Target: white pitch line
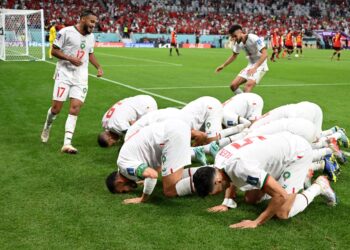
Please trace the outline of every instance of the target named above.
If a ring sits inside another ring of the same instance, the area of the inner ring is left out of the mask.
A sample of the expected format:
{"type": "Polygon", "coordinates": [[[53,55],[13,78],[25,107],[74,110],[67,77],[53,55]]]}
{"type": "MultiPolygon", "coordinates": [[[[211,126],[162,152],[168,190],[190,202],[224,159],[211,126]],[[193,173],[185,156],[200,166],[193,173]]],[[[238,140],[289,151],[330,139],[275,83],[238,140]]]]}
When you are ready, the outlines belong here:
{"type": "MultiPolygon", "coordinates": [[[[350,81],[349,83],[343,83],[323,84],[297,84],[268,84],[258,85],[255,87],[299,87],[318,86],[341,86],[350,85],[350,81]]],[[[168,87],[158,87],[140,88],[143,90],[165,90],[184,89],[200,89],[219,88],[227,88],[229,87],[229,83],[228,85],[220,86],[222,85],[210,86],[188,86],[168,87]]]]}
{"type": "MultiPolygon", "coordinates": [[[[145,90],[140,89],[132,86],[106,78],[102,77],[97,77],[96,75],[90,74],[89,75],[89,76],[102,80],[118,85],[135,91],[150,95],[175,103],[182,105],[186,105],[187,103],[171,98],[161,95],[145,90]]],[[[46,61],[42,61],[53,65],[55,65],[57,64],[52,62],[46,61]]]]}
{"type": "Polygon", "coordinates": [[[95,54],[103,55],[113,57],[122,58],[131,60],[140,61],[149,62],[153,62],[162,64],[166,64],[174,66],[183,66],[182,64],[178,64],[166,62],[162,61],[146,59],[142,58],[130,57],[115,55],[107,54],[105,53],[95,52],[95,54]]]}
{"type": "Polygon", "coordinates": [[[137,65],[138,64],[130,65],[120,64],[116,64],[114,65],[103,65],[104,69],[106,67],[141,67],[139,68],[148,67],[171,67],[174,65],[168,65],[152,64],[154,65],[149,64],[145,65],[146,64],[139,65],[141,64],[137,65]]]}

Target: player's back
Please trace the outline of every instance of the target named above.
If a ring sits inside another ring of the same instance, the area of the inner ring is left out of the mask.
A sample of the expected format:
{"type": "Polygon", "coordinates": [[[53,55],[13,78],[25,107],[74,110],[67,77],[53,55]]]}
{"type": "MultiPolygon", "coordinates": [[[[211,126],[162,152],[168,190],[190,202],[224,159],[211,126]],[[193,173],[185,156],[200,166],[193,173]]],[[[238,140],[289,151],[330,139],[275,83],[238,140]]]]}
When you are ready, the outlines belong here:
{"type": "MultiPolygon", "coordinates": [[[[240,140],[228,145],[219,151],[215,159],[214,166],[225,170],[226,173],[232,178],[239,173],[248,169],[254,172],[254,169],[262,169],[267,173],[277,179],[281,176],[285,168],[304,156],[304,152],[309,152],[311,148],[310,144],[302,137],[287,132],[283,132],[272,135],[260,135],[240,140]]],[[[245,181],[238,181],[242,186],[246,185],[245,181]]]]}

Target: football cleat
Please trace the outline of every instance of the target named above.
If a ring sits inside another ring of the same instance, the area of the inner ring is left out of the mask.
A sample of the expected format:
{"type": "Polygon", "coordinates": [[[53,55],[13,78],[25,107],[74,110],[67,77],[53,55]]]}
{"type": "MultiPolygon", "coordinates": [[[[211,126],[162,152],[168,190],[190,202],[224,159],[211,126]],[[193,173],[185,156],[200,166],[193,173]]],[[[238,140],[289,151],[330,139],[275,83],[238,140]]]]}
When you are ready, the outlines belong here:
{"type": "Polygon", "coordinates": [[[344,129],[339,129],[337,132],[341,134],[341,138],[338,139],[338,143],[342,146],[346,148],[349,148],[350,142],[348,137],[347,137],[344,129]]]}
{"type": "Polygon", "coordinates": [[[319,176],[315,181],[315,183],[319,185],[321,188],[321,194],[326,197],[328,205],[333,206],[337,205],[338,199],[337,201],[337,197],[335,193],[331,187],[329,182],[327,178],[324,176],[319,176]]]}
{"type": "Polygon", "coordinates": [[[47,143],[48,141],[50,132],[51,126],[47,128],[46,127],[46,122],[45,124],[41,134],[41,140],[43,143],[47,143]]]}
{"type": "Polygon", "coordinates": [[[78,152],[78,150],[71,145],[64,145],[61,150],[62,153],[75,154],[79,153],[78,152]]]}
{"type": "Polygon", "coordinates": [[[340,150],[338,144],[337,145],[337,140],[335,138],[331,138],[328,140],[328,144],[331,149],[332,149],[333,153],[336,158],[337,162],[338,162],[342,165],[343,165],[347,163],[347,158],[344,153],[340,150]]]}
{"type": "Polygon", "coordinates": [[[201,146],[197,147],[195,147],[193,148],[195,155],[196,160],[203,166],[206,166],[207,165],[207,161],[206,156],[204,152],[204,148],[201,146]]]}
{"type": "Polygon", "coordinates": [[[336,182],[337,178],[337,174],[341,171],[340,170],[339,166],[335,158],[334,154],[329,155],[325,156],[325,160],[324,158],[325,164],[323,173],[327,174],[329,180],[335,182],[336,182]]]}
{"type": "Polygon", "coordinates": [[[214,158],[215,158],[217,153],[219,152],[220,148],[217,142],[215,141],[214,141],[210,143],[210,152],[213,157],[214,158]]]}

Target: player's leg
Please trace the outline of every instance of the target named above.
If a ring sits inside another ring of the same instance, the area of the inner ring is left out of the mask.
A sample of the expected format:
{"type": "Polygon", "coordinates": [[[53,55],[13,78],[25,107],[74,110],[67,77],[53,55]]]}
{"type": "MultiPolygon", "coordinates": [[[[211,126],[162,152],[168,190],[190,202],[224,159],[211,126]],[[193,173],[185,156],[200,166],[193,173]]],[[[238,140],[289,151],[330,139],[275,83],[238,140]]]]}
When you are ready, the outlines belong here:
{"type": "Polygon", "coordinates": [[[236,94],[239,94],[244,92],[239,88],[241,84],[245,83],[247,79],[240,75],[244,73],[243,71],[245,70],[242,70],[240,74],[232,81],[230,87],[232,91],[236,94]]]}
{"type": "Polygon", "coordinates": [[[178,56],[180,55],[177,44],[176,43],[175,48],[176,52],[178,56]]]}
{"type": "Polygon", "coordinates": [[[75,130],[77,119],[86,97],[87,91],[88,90],[87,86],[78,85],[74,85],[71,87],[70,96],[70,104],[69,113],[66,122],[65,126],[65,130],[64,143],[62,148],[61,151],[66,153],[75,154],[78,152],[77,149],[72,146],[72,140],[75,130]]]}
{"type": "Polygon", "coordinates": [[[63,106],[63,104],[66,100],[68,96],[70,89],[70,85],[57,81],[56,80],[54,87],[52,100],[52,104],[51,106],[47,112],[47,114],[43,129],[41,134],[41,138],[42,142],[46,143],[48,141],[51,127],[58,114],[59,114],[63,106]]]}
{"type": "Polygon", "coordinates": [[[338,62],[340,59],[340,54],[341,56],[340,50],[338,50],[337,57],[338,62]]]}
{"type": "Polygon", "coordinates": [[[245,93],[250,92],[252,92],[252,90],[256,85],[256,81],[252,79],[248,79],[245,84],[244,87],[244,91],[245,93]]]}
{"type": "Polygon", "coordinates": [[[49,49],[49,54],[48,52],[49,56],[49,59],[52,59],[52,52],[53,42],[50,42],[49,49]]]}

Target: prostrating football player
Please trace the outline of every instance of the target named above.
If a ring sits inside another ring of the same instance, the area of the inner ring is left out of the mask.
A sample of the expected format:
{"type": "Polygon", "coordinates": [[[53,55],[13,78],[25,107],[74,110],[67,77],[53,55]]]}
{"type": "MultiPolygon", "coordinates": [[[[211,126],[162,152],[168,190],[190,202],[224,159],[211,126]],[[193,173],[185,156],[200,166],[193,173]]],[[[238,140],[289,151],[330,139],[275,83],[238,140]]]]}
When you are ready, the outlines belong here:
{"type": "Polygon", "coordinates": [[[129,192],[135,189],[137,180],[144,180],[144,186],[142,196],[137,198],[127,199],[123,203],[137,203],[146,202],[153,191],[159,174],[162,176],[163,190],[164,195],[168,197],[182,196],[194,193],[192,179],[193,174],[197,168],[184,169],[184,167],[191,164],[191,129],[187,124],[180,120],[166,120],[166,121],[152,124],[137,131],[126,140],[121,149],[117,161],[118,171],[111,173],[106,180],[106,184],[110,192],[117,193],[129,192]]]}
{"type": "Polygon", "coordinates": [[[54,77],[55,81],[52,105],[47,112],[47,116],[41,136],[41,141],[45,143],[49,140],[49,135],[52,124],[68,97],[70,98],[70,103],[69,114],[65,126],[65,130],[64,143],[61,151],[65,153],[74,154],[79,151],[72,146],[72,140],[76,125],[78,115],[86,97],[88,89],[88,65],[90,61],[98,71],[97,76],[100,77],[104,74],[102,68],[97,61],[94,55],[94,48],[95,40],[92,32],[97,22],[97,17],[91,10],[85,10],[81,12],[79,24],[64,28],[60,30],[53,44],[52,55],[59,59],[57,63],[54,77]]]}
{"type": "Polygon", "coordinates": [[[104,115],[102,119],[102,126],[105,131],[101,132],[98,136],[98,144],[102,147],[109,147],[113,145],[120,139],[125,135],[130,126],[143,116],[148,113],[157,110],[157,104],[153,97],[146,95],[137,95],[137,96],[126,98],[115,103],[104,115]]]}
{"type": "Polygon", "coordinates": [[[269,195],[271,198],[267,207],[255,220],[246,220],[230,225],[231,228],[256,228],[275,216],[280,219],[287,219],[292,217],[303,211],[313,200],[316,196],[321,195],[326,197],[329,205],[335,206],[337,203],[336,195],[325,176],[319,176],[314,183],[308,189],[304,190],[304,181],[306,177],[313,158],[312,149],[309,142],[297,135],[294,135],[288,132],[285,132],[273,135],[263,135],[247,138],[241,141],[237,141],[220,150],[215,159],[214,167],[204,167],[197,170],[193,178],[196,191],[198,195],[204,197],[210,194],[216,194],[225,191],[225,199],[223,204],[208,210],[213,212],[222,211],[226,211],[231,207],[235,207],[234,198],[236,187],[245,192],[245,201],[251,204],[257,204],[265,195],[269,195]]]}
{"type": "Polygon", "coordinates": [[[242,93],[241,95],[236,95],[223,103],[223,123],[224,127],[228,127],[235,126],[239,124],[245,124],[249,127],[251,124],[253,122],[261,116],[263,108],[264,103],[262,98],[258,95],[254,93],[242,93]]]}
{"type": "Polygon", "coordinates": [[[248,66],[241,71],[236,78],[232,81],[231,86],[231,90],[237,94],[243,93],[239,86],[245,82],[244,92],[251,92],[255,85],[258,84],[264,75],[268,71],[267,60],[268,55],[266,47],[263,39],[259,38],[257,35],[244,33],[240,25],[234,25],[230,28],[229,33],[231,39],[234,43],[232,50],[233,50],[233,54],[220,66],[216,68],[216,72],[218,73],[235,60],[242,49],[246,52],[248,60],[248,66]]]}

